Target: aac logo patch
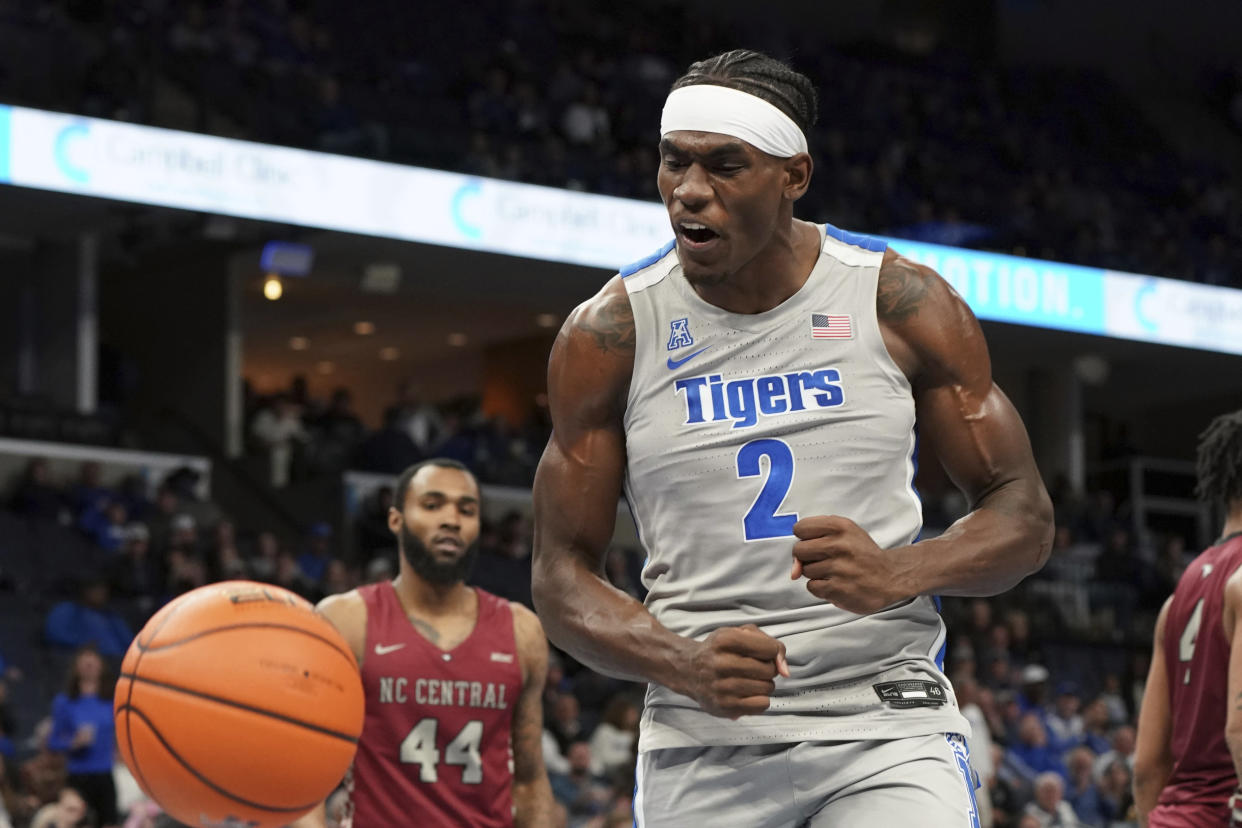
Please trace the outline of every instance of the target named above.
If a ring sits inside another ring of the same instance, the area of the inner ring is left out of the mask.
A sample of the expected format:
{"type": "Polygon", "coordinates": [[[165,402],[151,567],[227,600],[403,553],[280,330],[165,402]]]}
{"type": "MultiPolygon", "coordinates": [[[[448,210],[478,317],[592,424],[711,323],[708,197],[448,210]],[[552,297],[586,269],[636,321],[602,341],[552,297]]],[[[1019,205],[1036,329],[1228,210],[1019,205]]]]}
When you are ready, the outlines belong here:
{"type": "Polygon", "coordinates": [[[682,318],[670,321],[670,335],[667,346],[667,350],[671,351],[690,346],[694,344],[694,340],[689,331],[688,326],[688,318],[682,318]]]}

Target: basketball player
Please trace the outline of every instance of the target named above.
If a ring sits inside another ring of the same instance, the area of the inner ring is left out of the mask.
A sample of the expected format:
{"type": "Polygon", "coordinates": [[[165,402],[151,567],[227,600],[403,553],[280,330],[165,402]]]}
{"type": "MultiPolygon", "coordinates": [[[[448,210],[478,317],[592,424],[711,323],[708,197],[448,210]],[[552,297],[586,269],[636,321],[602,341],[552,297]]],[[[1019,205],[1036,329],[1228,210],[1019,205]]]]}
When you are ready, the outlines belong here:
{"type": "Polygon", "coordinates": [[[1198,494],[1206,501],[1225,510],[1221,538],[1192,562],[1158,615],[1148,678],[1140,713],[1134,771],[1134,797],[1141,826],[1156,828],[1197,828],[1201,826],[1242,826],[1242,790],[1237,789],[1242,767],[1242,412],[1218,416],[1201,435],[1197,453],[1198,494]]]}
{"type": "MultiPolygon", "coordinates": [[[[401,550],[399,577],[323,599],[317,608],[345,636],[360,664],[366,699],[365,723],[349,782],[351,824],[360,828],[387,826],[549,826],[555,824],[553,800],[541,753],[542,716],[541,697],[547,662],[547,644],[538,619],[528,609],[463,584],[475,557],[480,528],[478,484],[472,474],[456,460],[432,459],[408,468],[399,478],[387,522],[401,550]]],[[[294,825],[305,828],[326,824],[322,806],[294,825]]]]}
{"type": "Polygon", "coordinates": [[[641,725],[635,812],[638,826],[685,826],[693,815],[723,826],[979,825],[964,740],[968,728],[941,667],[945,631],[933,595],[996,595],[1042,565],[1051,549],[1051,510],[1020,417],[992,380],[986,343],[970,310],[939,276],[869,238],[793,219],[793,207],[812,179],[806,132],[815,120],[815,92],[809,80],[778,61],[747,50],[698,62],[675,84],[662,113],[658,185],[677,238],[658,253],[625,269],[567,319],[550,356],[549,393],[555,431],[536,478],[535,603],[554,642],[597,671],[650,683],[641,725]],[[913,488],[916,409],[921,434],[933,438],[950,475],[969,497],[972,511],[940,537],[919,542],[922,506],[913,488]],[[645,607],[603,580],[603,562],[623,487],[649,558],[642,576],[649,593],[645,607]]]}

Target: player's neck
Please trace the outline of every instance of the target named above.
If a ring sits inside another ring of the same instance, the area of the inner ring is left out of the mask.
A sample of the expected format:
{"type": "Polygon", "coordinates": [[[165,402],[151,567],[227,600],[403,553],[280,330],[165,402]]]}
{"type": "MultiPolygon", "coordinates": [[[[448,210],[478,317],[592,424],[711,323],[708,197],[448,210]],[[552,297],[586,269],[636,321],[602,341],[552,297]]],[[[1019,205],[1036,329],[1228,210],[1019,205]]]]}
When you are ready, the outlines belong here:
{"type": "Polygon", "coordinates": [[[818,230],[811,224],[790,218],[788,222],[781,221],[769,244],[741,268],[718,284],[695,286],[695,290],[702,299],[728,312],[742,314],[762,313],[778,306],[799,291],[808,279],[819,255],[818,230]]]}
{"type": "Polygon", "coordinates": [[[1242,507],[1234,509],[1227,514],[1225,522],[1221,532],[1221,537],[1228,537],[1242,532],[1242,507]]]}
{"type": "Polygon", "coordinates": [[[462,582],[450,584],[436,584],[422,578],[412,571],[403,566],[400,574],[392,583],[406,611],[416,610],[425,615],[452,614],[470,608],[475,598],[473,589],[462,582]]]}

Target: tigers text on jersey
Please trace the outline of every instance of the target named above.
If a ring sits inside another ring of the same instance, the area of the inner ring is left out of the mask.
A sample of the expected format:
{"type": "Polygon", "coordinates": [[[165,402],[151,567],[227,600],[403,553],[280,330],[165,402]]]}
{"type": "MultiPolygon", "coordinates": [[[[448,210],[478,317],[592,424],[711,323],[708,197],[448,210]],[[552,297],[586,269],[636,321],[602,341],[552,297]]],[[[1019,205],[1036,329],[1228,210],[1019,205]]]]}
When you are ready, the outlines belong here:
{"type": "Polygon", "coordinates": [[[499,827],[513,825],[511,720],[523,683],[509,602],[477,589],[478,613],[474,629],[460,645],[445,652],[414,630],[390,581],[358,588],[367,609],[367,628],[362,673],[366,704],[365,721],[349,783],[353,828],[406,825],[499,827]]]}
{"type": "Polygon", "coordinates": [[[846,612],[808,593],[805,580],[790,581],[794,524],[801,516],[840,515],[855,521],[884,549],[910,544],[921,530],[922,506],[913,488],[915,407],[909,383],[887,352],[876,316],[876,290],[884,243],[824,226],[820,256],[803,288],[775,309],[753,315],[733,314],[702,300],[685,280],[673,245],[622,273],[636,323],[635,363],[624,422],[627,444],[625,491],[648,557],[643,574],[648,608],[661,623],[680,635],[701,639],[719,627],[754,624],[786,644],[791,678],[778,678],[769,711],[732,722],[704,713],[694,701],[655,684],[649,685],[639,749],[807,740],[884,739],[944,732],[970,732],[940,667],[945,630],[933,598],[920,597],[865,617],[846,612]]]}
{"type": "Polygon", "coordinates": [[[1203,822],[1224,825],[1230,820],[1227,802],[1238,782],[1225,735],[1230,644],[1224,634],[1222,615],[1225,584],[1242,563],[1242,535],[1236,535],[1204,551],[1187,568],[1176,587],[1165,620],[1163,648],[1170,693],[1172,772],[1159,797],[1159,804],[1212,816],[1203,822]]]}

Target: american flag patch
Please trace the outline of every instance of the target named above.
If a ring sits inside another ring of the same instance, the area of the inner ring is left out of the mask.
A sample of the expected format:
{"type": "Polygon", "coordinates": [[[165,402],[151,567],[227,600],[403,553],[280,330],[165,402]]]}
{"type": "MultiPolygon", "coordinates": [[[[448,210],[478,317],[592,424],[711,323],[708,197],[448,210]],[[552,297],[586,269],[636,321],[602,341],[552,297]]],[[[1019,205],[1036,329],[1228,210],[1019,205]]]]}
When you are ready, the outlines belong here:
{"type": "Polygon", "coordinates": [[[504,663],[513,663],[514,657],[512,654],[497,652],[491,652],[490,661],[504,663]]]}
{"type": "Polygon", "coordinates": [[[811,314],[811,339],[852,339],[853,334],[851,316],[847,314],[842,315],[822,314],[811,314]]]}

